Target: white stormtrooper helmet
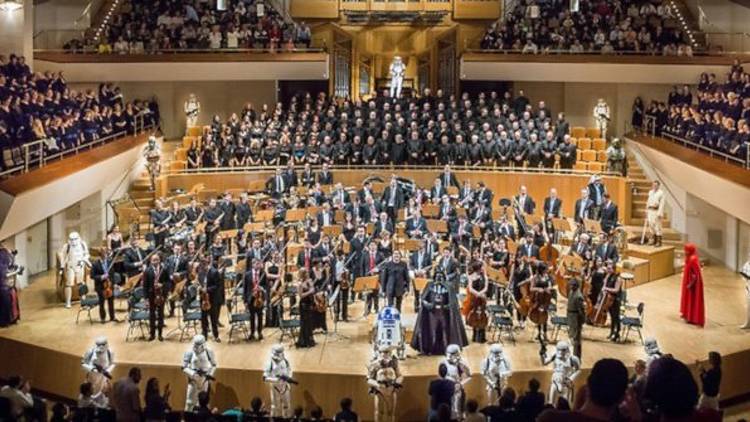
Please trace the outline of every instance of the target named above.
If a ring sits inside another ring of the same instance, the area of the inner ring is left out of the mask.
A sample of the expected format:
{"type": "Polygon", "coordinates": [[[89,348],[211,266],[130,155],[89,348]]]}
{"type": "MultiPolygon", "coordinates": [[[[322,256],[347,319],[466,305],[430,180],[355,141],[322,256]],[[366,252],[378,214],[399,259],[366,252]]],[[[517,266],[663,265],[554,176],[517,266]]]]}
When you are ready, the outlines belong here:
{"type": "Polygon", "coordinates": [[[447,346],[446,351],[446,356],[449,363],[453,364],[457,364],[460,360],[461,357],[460,352],[460,348],[457,344],[452,344],[447,346]]]}
{"type": "Polygon", "coordinates": [[[381,361],[390,361],[392,357],[392,353],[390,347],[386,345],[380,345],[378,349],[378,356],[381,361]]]}
{"type": "Polygon", "coordinates": [[[150,136],[148,140],[148,144],[150,148],[154,148],[156,144],[156,140],[155,136],[150,136]]]}
{"type": "Polygon", "coordinates": [[[284,349],[283,345],[279,344],[277,344],[271,347],[271,356],[273,360],[277,362],[283,360],[284,356],[284,349]]]}
{"type": "Polygon", "coordinates": [[[198,354],[203,353],[205,350],[205,346],[206,340],[204,336],[199,334],[194,336],[192,341],[193,347],[193,351],[198,354]]]}
{"type": "Polygon", "coordinates": [[[68,240],[70,245],[73,246],[78,246],[81,240],[80,237],[79,233],[74,231],[69,234],[68,240]]]}
{"type": "Polygon", "coordinates": [[[403,60],[402,59],[400,56],[395,56],[394,58],[394,62],[399,63],[403,60]]]}
{"type": "Polygon", "coordinates": [[[108,342],[107,338],[103,336],[100,336],[95,339],[95,350],[97,354],[100,354],[105,353],[108,349],[108,342]]]}
{"type": "Polygon", "coordinates": [[[503,349],[501,345],[499,344],[493,344],[490,348],[489,350],[490,354],[490,360],[495,363],[496,363],[500,362],[503,358],[503,349]]]}
{"type": "Polygon", "coordinates": [[[644,340],[644,349],[647,355],[652,355],[661,353],[660,352],[660,351],[657,340],[653,337],[649,337],[644,340]]]}
{"type": "Polygon", "coordinates": [[[570,352],[570,346],[568,342],[564,340],[562,340],[557,343],[556,348],[557,353],[558,357],[562,358],[566,358],[569,354],[570,352]]]}

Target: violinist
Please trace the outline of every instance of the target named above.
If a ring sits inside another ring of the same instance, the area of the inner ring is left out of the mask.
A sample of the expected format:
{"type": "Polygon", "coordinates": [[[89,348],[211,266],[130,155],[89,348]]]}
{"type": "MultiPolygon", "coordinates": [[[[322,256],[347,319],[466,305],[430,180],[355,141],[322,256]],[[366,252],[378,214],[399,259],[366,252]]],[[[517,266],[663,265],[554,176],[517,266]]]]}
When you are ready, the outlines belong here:
{"type": "Polygon", "coordinates": [[[615,270],[615,265],[613,261],[609,260],[605,262],[606,272],[602,289],[602,297],[600,300],[604,301],[603,306],[608,302],[607,297],[610,297],[611,304],[608,311],[611,318],[610,333],[608,337],[611,341],[616,342],[620,341],[620,312],[621,302],[622,280],[619,275],[615,270]]]}
{"type": "MultiPolygon", "coordinates": [[[[166,268],[169,272],[172,290],[174,289],[178,283],[185,279],[188,268],[188,261],[182,252],[182,244],[176,243],[173,247],[173,254],[167,257],[165,264],[166,268]]],[[[175,300],[170,298],[169,305],[169,317],[174,316],[175,304],[175,300]]],[[[171,298],[173,292],[169,291],[171,298]]]]}
{"type": "Polygon", "coordinates": [[[224,285],[224,278],[222,272],[218,267],[219,265],[218,260],[212,260],[205,272],[204,288],[207,295],[208,304],[201,303],[201,318],[203,335],[207,340],[208,336],[209,322],[211,327],[214,338],[217,343],[221,342],[218,331],[220,314],[224,299],[225,290],[224,285]]]}
{"type": "Polygon", "coordinates": [[[316,293],[315,303],[315,307],[313,311],[311,324],[313,330],[320,329],[327,334],[326,308],[327,300],[327,294],[330,290],[330,268],[328,262],[324,262],[319,258],[313,259],[313,266],[310,274],[313,282],[316,293]],[[322,296],[323,300],[322,304],[319,302],[322,296]]]}
{"type": "MultiPolygon", "coordinates": [[[[432,257],[428,250],[428,244],[424,240],[420,242],[420,248],[416,251],[412,252],[410,259],[410,277],[412,280],[417,277],[424,278],[428,276],[427,272],[432,263],[432,257]]],[[[418,312],[420,303],[420,292],[414,285],[414,306],[415,312],[418,312]]]]}
{"type": "Polygon", "coordinates": [[[250,315],[250,334],[247,340],[254,340],[256,331],[258,340],[264,339],[262,334],[263,326],[263,310],[265,306],[267,280],[265,272],[263,268],[263,261],[259,259],[252,259],[252,264],[251,269],[245,272],[243,288],[243,297],[248,311],[250,315]]]}
{"type": "Polygon", "coordinates": [[[531,258],[539,259],[539,246],[536,245],[534,239],[535,238],[533,229],[530,231],[526,232],[523,244],[519,248],[518,246],[517,254],[521,256],[525,256],[531,258]]]}
{"type": "Polygon", "coordinates": [[[546,314],[552,294],[553,284],[552,279],[548,272],[548,267],[546,263],[538,263],[536,267],[536,274],[531,278],[530,291],[532,295],[532,308],[530,315],[535,309],[546,316],[538,321],[537,327],[539,336],[547,341],[547,321],[546,314]]]}
{"type": "Polygon", "coordinates": [[[570,247],[570,251],[585,260],[589,260],[591,256],[591,247],[589,243],[590,237],[587,233],[581,233],[579,236],[577,241],[573,243],[570,247]]]}
{"type": "Polygon", "coordinates": [[[99,312],[101,324],[106,322],[105,303],[106,301],[109,314],[109,320],[113,322],[118,322],[115,316],[114,301],[114,292],[113,292],[115,281],[114,279],[117,274],[113,272],[114,257],[112,256],[112,252],[105,242],[101,249],[101,257],[92,263],[91,272],[91,276],[94,281],[95,290],[98,297],[99,312]]]}
{"type": "Polygon", "coordinates": [[[343,250],[338,250],[336,253],[334,280],[335,285],[339,287],[339,292],[334,304],[334,315],[337,320],[340,321],[348,322],[348,309],[351,286],[352,280],[350,271],[347,267],[347,256],[343,250]]]}
{"type": "Polygon", "coordinates": [[[487,316],[486,312],[488,285],[489,285],[487,277],[481,261],[473,261],[470,266],[467,283],[467,298],[463,308],[463,312],[468,325],[472,328],[472,342],[482,343],[486,342],[486,338],[487,316]]]}
{"type": "Polygon", "coordinates": [[[266,282],[265,298],[266,316],[265,327],[278,327],[279,323],[281,308],[272,306],[271,301],[272,293],[283,287],[283,275],[282,270],[284,266],[282,253],[278,251],[273,251],[271,258],[264,266],[264,271],[266,282]]]}
{"type": "Polygon", "coordinates": [[[612,241],[612,235],[604,233],[603,236],[603,240],[601,244],[596,248],[595,256],[604,260],[610,260],[616,263],[619,261],[619,255],[616,247],[612,241]]]}

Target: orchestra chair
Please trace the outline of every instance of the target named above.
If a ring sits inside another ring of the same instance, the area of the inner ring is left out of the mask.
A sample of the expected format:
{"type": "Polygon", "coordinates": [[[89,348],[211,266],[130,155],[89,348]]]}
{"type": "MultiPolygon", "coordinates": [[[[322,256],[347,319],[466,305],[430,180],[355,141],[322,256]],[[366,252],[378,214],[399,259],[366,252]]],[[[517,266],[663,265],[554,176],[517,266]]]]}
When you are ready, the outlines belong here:
{"type": "Polygon", "coordinates": [[[146,338],[146,332],[148,328],[149,320],[149,313],[144,302],[144,293],[142,287],[138,287],[133,292],[129,299],[129,308],[127,317],[128,327],[125,342],[129,342],[134,331],[140,330],[141,338],[146,338]]]}
{"type": "Polygon", "coordinates": [[[597,138],[601,137],[601,132],[598,128],[594,127],[587,127],[585,131],[585,136],[591,138],[597,138]]]}
{"type": "MultiPolygon", "coordinates": [[[[182,342],[184,338],[191,339],[195,335],[200,333],[201,318],[200,301],[198,298],[186,306],[184,304],[180,304],[180,308],[182,312],[181,326],[179,327],[180,331],[180,336],[179,341],[182,342]]],[[[188,297],[198,297],[196,286],[189,286],[188,297]]]]}
{"type": "Polygon", "coordinates": [[[592,145],[592,142],[590,138],[586,137],[579,137],[577,143],[577,148],[581,150],[587,150],[591,149],[592,145]]]}
{"type": "Polygon", "coordinates": [[[607,161],[607,156],[606,151],[602,150],[597,152],[597,161],[602,163],[606,163],[607,161]]]}
{"type": "Polygon", "coordinates": [[[582,160],[582,150],[578,149],[576,151],[576,161],[578,162],[582,160]]]}
{"type": "Polygon", "coordinates": [[[570,142],[572,145],[577,146],[578,142],[578,138],[571,137],[570,142]]]}
{"type": "Polygon", "coordinates": [[[245,308],[245,312],[240,312],[241,307],[245,306],[244,302],[241,295],[242,289],[235,289],[232,297],[227,304],[227,306],[229,313],[229,317],[230,329],[228,335],[230,345],[232,342],[232,336],[235,330],[237,330],[244,334],[243,340],[246,340],[249,336],[250,313],[245,308]]]}
{"type": "Polygon", "coordinates": [[[296,342],[297,336],[301,324],[297,310],[297,318],[289,318],[287,319],[282,316],[279,322],[279,328],[281,333],[279,339],[279,343],[282,343],[285,337],[288,336],[290,337],[293,343],[296,342]]]}
{"type": "Polygon", "coordinates": [[[556,306],[553,313],[550,317],[550,323],[553,329],[553,341],[557,341],[560,331],[564,330],[567,332],[569,327],[566,315],[562,315],[557,313],[556,306]]]}
{"type": "Polygon", "coordinates": [[[514,332],[514,327],[512,313],[507,307],[496,304],[488,304],[487,309],[489,324],[488,331],[491,331],[493,341],[498,340],[502,343],[503,333],[515,346],[516,342],[514,332]]]}
{"type": "Polygon", "coordinates": [[[177,148],[174,153],[174,159],[177,161],[187,161],[187,149],[183,148],[177,148]]]}
{"type": "Polygon", "coordinates": [[[597,151],[604,151],[606,148],[606,140],[602,138],[596,137],[595,137],[592,142],[592,148],[597,151]]]}
{"type": "Polygon", "coordinates": [[[85,282],[78,285],[78,292],[80,300],[80,304],[79,309],[76,316],[76,324],[78,324],[80,315],[82,312],[86,312],[90,323],[93,324],[93,320],[91,314],[92,309],[98,307],[99,300],[97,295],[91,294],[93,295],[87,294],[89,293],[89,289],[85,282]]]}
{"type": "Polygon", "coordinates": [[[627,306],[625,309],[625,314],[621,319],[621,325],[625,332],[623,338],[623,342],[627,342],[631,330],[635,330],[638,334],[642,346],[644,342],[641,330],[644,325],[644,311],[645,305],[643,302],[639,302],[637,306],[635,307],[636,313],[635,315],[627,315],[627,306]]]}
{"type": "Polygon", "coordinates": [[[570,136],[574,138],[586,137],[586,129],[583,127],[577,126],[575,127],[571,127],[570,132],[570,136]]]}
{"type": "Polygon", "coordinates": [[[201,136],[202,133],[204,129],[204,127],[200,126],[194,126],[187,128],[187,132],[186,130],[188,136],[193,136],[197,137],[201,136]]]}
{"type": "Polygon", "coordinates": [[[578,161],[574,164],[573,169],[576,170],[581,170],[586,171],[587,169],[587,163],[578,161]]]}

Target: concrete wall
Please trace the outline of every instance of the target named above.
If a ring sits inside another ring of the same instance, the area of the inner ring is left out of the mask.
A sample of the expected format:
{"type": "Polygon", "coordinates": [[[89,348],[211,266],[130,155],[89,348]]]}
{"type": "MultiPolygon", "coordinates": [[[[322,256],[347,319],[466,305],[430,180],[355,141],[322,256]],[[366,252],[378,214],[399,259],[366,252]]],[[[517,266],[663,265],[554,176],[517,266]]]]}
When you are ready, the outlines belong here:
{"type": "Polygon", "coordinates": [[[593,110],[598,98],[604,98],[610,107],[612,120],[611,124],[610,135],[622,135],[625,130],[625,122],[630,122],[632,106],[635,98],[639,96],[646,101],[650,99],[666,100],[671,85],[659,84],[593,83],[560,82],[516,82],[513,84],[515,93],[522,88],[535,106],[539,100],[544,100],[554,113],[561,111],[566,112],[567,118],[573,126],[594,127],[593,110]]]}
{"type": "Polygon", "coordinates": [[[33,52],[33,20],[34,6],[32,0],[23,0],[24,7],[13,11],[0,11],[0,55],[8,55],[12,53],[26,56],[28,66],[33,66],[32,54],[33,52]]]}
{"type": "MultiPolygon", "coordinates": [[[[199,120],[199,124],[207,124],[210,120],[212,115],[218,114],[224,119],[232,113],[239,113],[247,102],[252,102],[258,110],[264,104],[271,106],[275,105],[277,96],[275,81],[220,81],[210,82],[201,81],[197,82],[123,82],[118,84],[128,100],[139,98],[143,99],[155,97],[158,101],[162,118],[162,128],[167,139],[183,137],[185,129],[184,104],[190,93],[195,93],[201,104],[202,110],[199,120]]],[[[96,84],[71,84],[73,89],[81,89],[96,88],[96,84]]]]}

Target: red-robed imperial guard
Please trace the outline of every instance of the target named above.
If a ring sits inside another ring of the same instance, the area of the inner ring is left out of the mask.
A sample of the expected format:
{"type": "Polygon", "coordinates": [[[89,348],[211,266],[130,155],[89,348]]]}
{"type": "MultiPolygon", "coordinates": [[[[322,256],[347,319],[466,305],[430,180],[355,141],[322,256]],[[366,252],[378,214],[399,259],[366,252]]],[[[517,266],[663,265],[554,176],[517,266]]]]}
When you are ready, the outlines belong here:
{"type": "Polygon", "coordinates": [[[685,257],[685,262],[682,281],[680,311],[681,316],[687,323],[697,325],[703,327],[705,323],[704,289],[703,284],[702,273],[696,247],[693,243],[688,243],[684,245],[685,257]]]}

